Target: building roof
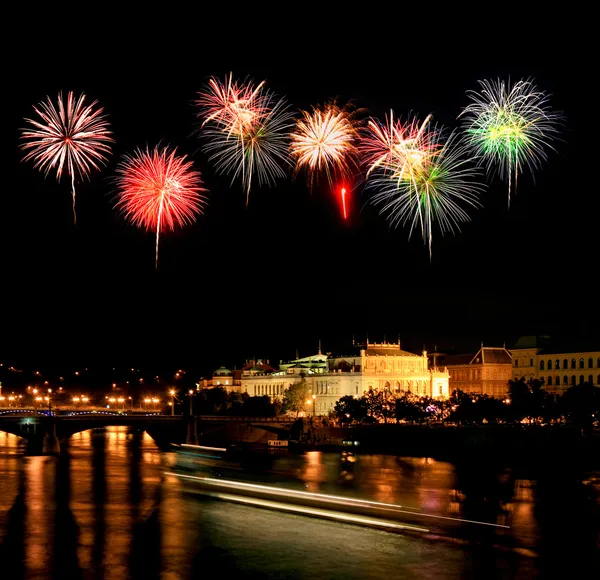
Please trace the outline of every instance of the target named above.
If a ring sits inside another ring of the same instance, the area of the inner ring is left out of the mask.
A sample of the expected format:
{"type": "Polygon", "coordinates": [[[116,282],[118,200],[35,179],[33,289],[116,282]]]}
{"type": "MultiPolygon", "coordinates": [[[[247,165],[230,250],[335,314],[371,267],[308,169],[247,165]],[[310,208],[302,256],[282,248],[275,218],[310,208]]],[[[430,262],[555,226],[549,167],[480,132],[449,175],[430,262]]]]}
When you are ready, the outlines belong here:
{"type": "Polygon", "coordinates": [[[463,354],[452,354],[446,355],[442,354],[438,354],[438,366],[451,366],[477,364],[505,364],[512,365],[512,358],[509,352],[504,347],[481,347],[475,354],[471,353],[463,354]]]}
{"type": "Polygon", "coordinates": [[[223,366],[222,366],[213,372],[213,376],[228,376],[232,375],[232,371],[223,366]]]}
{"type": "Polygon", "coordinates": [[[401,349],[400,343],[366,343],[365,354],[368,356],[408,356],[415,357],[419,355],[401,349]]]}

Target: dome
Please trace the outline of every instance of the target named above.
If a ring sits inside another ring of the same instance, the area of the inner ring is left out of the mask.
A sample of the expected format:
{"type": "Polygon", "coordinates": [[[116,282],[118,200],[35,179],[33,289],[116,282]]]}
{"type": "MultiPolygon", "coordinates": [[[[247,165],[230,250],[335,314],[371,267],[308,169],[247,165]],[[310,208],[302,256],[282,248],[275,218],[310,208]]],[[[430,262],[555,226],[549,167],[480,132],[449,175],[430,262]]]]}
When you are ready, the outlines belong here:
{"type": "Polygon", "coordinates": [[[232,371],[223,366],[220,367],[215,372],[214,370],[213,376],[228,376],[232,375],[232,371]]]}

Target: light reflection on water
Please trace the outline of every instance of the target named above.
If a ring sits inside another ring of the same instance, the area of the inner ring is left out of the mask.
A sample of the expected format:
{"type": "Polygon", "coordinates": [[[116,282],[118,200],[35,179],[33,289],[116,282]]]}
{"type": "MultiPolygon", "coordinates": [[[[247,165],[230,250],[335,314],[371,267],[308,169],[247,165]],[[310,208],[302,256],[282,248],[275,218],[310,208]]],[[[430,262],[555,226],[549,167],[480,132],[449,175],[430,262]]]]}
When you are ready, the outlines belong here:
{"type": "Polygon", "coordinates": [[[448,537],[411,537],[203,499],[184,493],[179,480],[163,475],[171,466],[173,454],[162,453],[148,434],[131,432],[125,426],[77,433],[62,448],[61,458],[24,456],[24,446],[18,437],[0,432],[0,578],[40,578],[187,578],[206,573],[208,566],[218,566],[241,577],[346,578],[386,578],[404,576],[418,578],[512,578],[549,577],[561,571],[576,578],[578,569],[588,571],[597,565],[599,473],[588,474],[585,485],[564,473],[548,473],[538,480],[512,470],[473,462],[457,466],[427,458],[400,458],[384,455],[360,455],[351,467],[341,465],[339,453],[310,452],[299,456],[283,454],[275,456],[260,480],[310,491],[357,497],[419,509],[423,513],[486,521],[510,526],[509,530],[489,528],[471,535],[457,534],[463,541],[459,543],[448,537]]]}

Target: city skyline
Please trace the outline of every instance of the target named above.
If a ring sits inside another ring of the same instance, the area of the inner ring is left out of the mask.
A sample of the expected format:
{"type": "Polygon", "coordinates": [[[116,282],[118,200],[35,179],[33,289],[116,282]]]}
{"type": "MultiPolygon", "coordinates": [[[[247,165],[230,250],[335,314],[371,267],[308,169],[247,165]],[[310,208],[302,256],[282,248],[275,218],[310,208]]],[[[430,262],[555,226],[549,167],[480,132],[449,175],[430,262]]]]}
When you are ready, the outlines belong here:
{"type": "MultiPolygon", "coordinates": [[[[512,38],[498,47],[457,40],[442,47],[448,52],[433,74],[427,66],[399,73],[389,60],[370,58],[354,44],[332,50],[332,57],[278,38],[249,53],[235,49],[210,50],[210,40],[168,37],[169,50],[145,45],[140,57],[136,37],[125,37],[109,46],[90,44],[61,67],[17,53],[10,62],[9,130],[3,139],[11,177],[0,220],[0,257],[4,271],[2,295],[4,310],[0,355],[35,365],[113,365],[206,366],[233,365],[249,358],[292,359],[297,349],[306,356],[322,341],[324,351],[338,350],[353,340],[400,340],[412,351],[428,348],[463,350],[485,344],[508,347],[522,334],[594,338],[599,322],[592,275],[597,261],[597,195],[574,179],[587,164],[581,83],[571,63],[588,59],[585,44],[553,42],[556,29],[540,27],[519,45],[512,38]],[[290,174],[269,188],[253,183],[248,205],[241,181],[216,172],[198,138],[195,98],[211,76],[222,78],[231,72],[237,79],[252,78],[287,100],[295,113],[336,99],[342,105],[349,101],[380,119],[391,110],[404,117],[429,115],[449,129],[459,129],[458,115],[468,102],[466,91],[477,89],[480,79],[531,80],[548,95],[551,108],[564,114],[565,124],[540,170],[523,174],[507,205],[507,184],[497,176],[487,177],[481,205],[455,235],[434,230],[431,256],[418,231],[409,237],[408,227],[393,228],[367,200],[362,184],[354,183],[348,220],[342,219],[338,203],[324,181],[311,190],[303,179],[290,174]],[[209,202],[196,222],[161,237],[161,257],[156,270],[153,234],[131,226],[114,209],[116,166],[125,153],[160,144],[176,147],[201,174],[209,202]],[[71,89],[102,105],[116,139],[107,165],[77,184],[77,221],[74,226],[69,179],[45,176],[21,158],[20,132],[38,102],[71,89]]],[[[379,36],[373,55],[394,47],[393,41],[379,36]]],[[[431,63],[440,46],[424,47],[422,58],[431,63]]],[[[49,38],[41,33],[30,42],[40,50],[49,38]]]]}

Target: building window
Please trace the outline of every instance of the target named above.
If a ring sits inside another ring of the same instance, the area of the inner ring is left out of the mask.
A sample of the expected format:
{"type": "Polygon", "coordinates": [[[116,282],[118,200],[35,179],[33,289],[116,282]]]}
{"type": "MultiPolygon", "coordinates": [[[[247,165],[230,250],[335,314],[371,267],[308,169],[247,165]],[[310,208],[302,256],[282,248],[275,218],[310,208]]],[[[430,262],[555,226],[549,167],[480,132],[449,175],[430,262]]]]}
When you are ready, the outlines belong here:
{"type": "Polygon", "coordinates": [[[514,364],[515,367],[518,367],[518,359],[515,359],[514,364]]]}
{"type": "Polygon", "coordinates": [[[584,359],[582,358],[580,358],[579,364],[579,368],[582,369],[584,368],[584,359]]]}
{"type": "Polygon", "coordinates": [[[530,358],[530,361],[529,366],[532,367],[534,366],[534,363],[533,358],[530,358]]]}
{"type": "Polygon", "coordinates": [[[549,360],[548,363],[548,370],[552,370],[552,360],[549,360]]]}
{"type": "Polygon", "coordinates": [[[588,368],[593,368],[593,359],[590,357],[588,360],[588,368]]]}
{"type": "Polygon", "coordinates": [[[579,380],[579,384],[583,384],[584,382],[584,376],[582,375],[580,375],[579,380]]]}
{"type": "Polygon", "coordinates": [[[561,368],[565,369],[568,369],[568,361],[569,360],[565,359],[563,361],[563,367],[561,368]]]}
{"type": "Polygon", "coordinates": [[[576,376],[574,375],[572,375],[571,380],[571,385],[576,385],[576,376]]]}
{"type": "Polygon", "coordinates": [[[563,378],[563,385],[567,386],[568,384],[568,377],[566,374],[563,378]]]}
{"type": "Polygon", "coordinates": [[[600,356],[597,361],[597,368],[600,368],[600,356]]]}
{"type": "MultiPolygon", "coordinates": [[[[545,370],[545,365],[543,360],[541,360],[540,363],[540,370],[543,371],[545,370]]],[[[600,358],[599,361],[600,363],[600,358]]]]}
{"type": "Polygon", "coordinates": [[[597,381],[596,385],[599,386],[600,386],[600,375],[598,375],[597,380],[597,381]]]}
{"type": "Polygon", "coordinates": [[[545,384],[545,380],[544,377],[540,377],[540,380],[542,384],[545,384]]]}
{"type": "Polygon", "coordinates": [[[558,370],[560,369],[560,363],[559,359],[556,359],[555,364],[555,369],[558,370]]]}
{"type": "Polygon", "coordinates": [[[593,376],[591,375],[589,375],[588,380],[589,384],[592,385],[593,385],[593,376]]]}
{"type": "Polygon", "coordinates": [[[555,378],[555,384],[556,386],[560,385],[560,378],[561,377],[557,376],[555,378]]]}
{"type": "Polygon", "coordinates": [[[575,369],[576,367],[576,362],[574,358],[571,361],[571,369],[575,369]]]}

